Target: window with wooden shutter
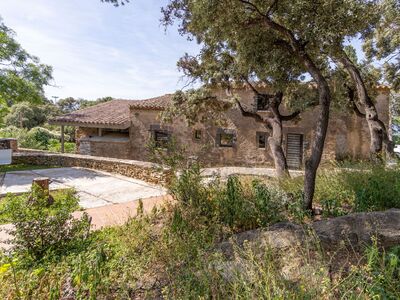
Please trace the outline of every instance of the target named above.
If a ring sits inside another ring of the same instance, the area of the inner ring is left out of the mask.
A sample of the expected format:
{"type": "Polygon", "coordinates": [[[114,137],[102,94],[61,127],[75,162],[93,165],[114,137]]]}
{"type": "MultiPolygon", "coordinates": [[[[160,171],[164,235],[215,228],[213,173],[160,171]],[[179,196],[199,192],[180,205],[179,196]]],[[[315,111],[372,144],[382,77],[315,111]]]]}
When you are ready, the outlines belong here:
{"type": "Polygon", "coordinates": [[[301,134],[297,134],[289,133],[287,134],[286,145],[286,158],[288,166],[291,169],[297,169],[301,168],[302,164],[303,150],[303,135],[301,134]]]}

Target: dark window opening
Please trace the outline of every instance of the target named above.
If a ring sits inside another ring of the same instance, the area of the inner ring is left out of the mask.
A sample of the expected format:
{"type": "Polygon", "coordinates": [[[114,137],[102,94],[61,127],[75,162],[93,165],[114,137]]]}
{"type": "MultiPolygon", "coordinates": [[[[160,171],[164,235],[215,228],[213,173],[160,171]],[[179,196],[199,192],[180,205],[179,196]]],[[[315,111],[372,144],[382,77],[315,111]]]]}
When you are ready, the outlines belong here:
{"type": "Polygon", "coordinates": [[[104,136],[121,137],[129,137],[129,128],[123,129],[104,128],[99,128],[98,131],[98,136],[104,136]]]}
{"type": "Polygon", "coordinates": [[[202,139],[202,131],[200,130],[194,130],[194,139],[199,141],[200,140],[202,139]]]}
{"type": "Polygon", "coordinates": [[[166,148],[170,140],[170,133],[167,131],[158,130],[154,130],[153,132],[153,136],[156,147],[165,148],[166,148]]]}
{"type": "Polygon", "coordinates": [[[257,132],[256,136],[258,148],[261,148],[265,149],[267,147],[268,135],[266,132],[257,132]]]}
{"type": "Polygon", "coordinates": [[[129,134],[129,128],[123,129],[115,129],[109,128],[106,128],[102,129],[102,132],[105,133],[114,133],[129,134]]]}
{"type": "Polygon", "coordinates": [[[217,145],[220,147],[233,147],[236,141],[236,135],[234,131],[233,130],[223,129],[219,129],[217,133],[217,145]]]}
{"type": "Polygon", "coordinates": [[[267,96],[263,95],[258,95],[255,97],[256,103],[257,111],[263,111],[268,110],[269,102],[269,98],[267,96]]]}

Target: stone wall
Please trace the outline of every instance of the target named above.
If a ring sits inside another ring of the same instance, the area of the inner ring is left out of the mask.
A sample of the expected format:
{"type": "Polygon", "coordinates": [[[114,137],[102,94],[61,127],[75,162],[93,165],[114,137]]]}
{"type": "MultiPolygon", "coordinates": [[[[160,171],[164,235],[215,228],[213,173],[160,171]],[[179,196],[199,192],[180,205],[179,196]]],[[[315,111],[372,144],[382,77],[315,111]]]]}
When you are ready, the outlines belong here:
{"type": "MultiPolygon", "coordinates": [[[[166,125],[179,144],[184,145],[187,149],[190,155],[196,156],[207,166],[254,166],[273,167],[273,162],[271,153],[268,146],[262,149],[258,147],[256,137],[258,132],[271,132],[261,124],[257,123],[251,118],[246,118],[242,116],[239,110],[235,108],[226,112],[226,124],[220,127],[234,130],[238,136],[234,146],[230,148],[216,146],[217,126],[200,124],[188,127],[183,119],[175,119],[173,123],[166,125]],[[202,140],[197,141],[193,138],[195,129],[200,129],[202,133],[202,140]]],[[[356,159],[369,159],[369,146],[370,140],[368,127],[365,119],[361,118],[350,112],[341,114],[332,108],[322,161],[327,162],[337,159],[349,158],[356,159]]],[[[140,160],[147,161],[149,156],[145,146],[151,137],[151,126],[160,125],[159,111],[132,109],[131,114],[132,123],[131,132],[131,149],[130,158],[140,160]]],[[[303,164],[310,154],[313,141],[319,107],[303,112],[300,116],[300,120],[289,122],[284,122],[283,129],[283,147],[286,152],[286,138],[289,133],[303,135],[303,164]]],[[[376,99],[379,116],[388,128],[389,120],[389,111],[388,94],[382,90],[376,99]]],[[[253,96],[251,91],[241,90],[238,93],[242,103],[246,106],[247,110],[255,111],[253,96]]],[[[282,115],[291,113],[282,108],[282,115]]],[[[223,93],[219,92],[217,96],[224,97],[223,93]]],[[[265,116],[268,112],[257,112],[265,116]]]]}
{"type": "MultiPolygon", "coordinates": [[[[251,118],[243,117],[238,109],[234,108],[225,113],[226,121],[224,125],[217,126],[210,124],[199,124],[189,127],[182,118],[175,119],[173,123],[164,125],[179,144],[185,147],[189,155],[196,156],[206,166],[252,166],[273,167],[272,155],[268,145],[264,148],[259,148],[257,141],[257,132],[272,133],[263,124],[257,123],[251,118]],[[236,141],[233,147],[218,147],[216,138],[217,134],[221,127],[236,132],[236,141]],[[201,130],[201,140],[195,140],[194,135],[195,130],[201,130]]],[[[96,140],[97,129],[91,128],[78,128],[77,133],[77,142],[80,153],[98,156],[112,157],[145,161],[149,161],[150,157],[146,146],[152,137],[151,127],[162,125],[159,116],[160,110],[131,109],[131,124],[129,136],[124,142],[116,142],[96,140]],[[80,147],[79,143],[84,144],[84,147],[80,147]]],[[[340,113],[332,106],[330,120],[323,153],[322,162],[329,162],[336,159],[350,158],[355,159],[368,159],[370,139],[368,126],[365,120],[350,112],[346,113],[340,113]]],[[[310,155],[319,107],[315,107],[304,112],[300,115],[300,119],[293,122],[284,122],[283,129],[283,147],[286,152],[286,138],[288,134],[303,134],[303,155],[302,160],[303,164],[310,155]]],[[[388,90],[382,89],[376,99],[376,105],[380,119],[389,127],[389,103],[388,90]]],[[[235,91],[248,111],[255,111],[256,108],[252,90],[240,89],[235,91]]],[[[216,90],[215,94],[220,98],[226,97],[225,91],[216,90]]],[[[281,110],[281,114],[290,114],[283,106],[281,110]]],[[[262,116],[266,116],[269,112],[258,112],[262,116]]]]}
{"type": "Polygon", "coordinates": [[[123,137],[117,135],[99,136],[97,128],[83,127],[79,127],[76,129],[77,149],[77,153],[87,155],[106,157],[118,158],[125,159],[130,159],[132,158],[130,154],[131,152],[130,147],[131,143],[128,137],[129,136],[123,137]]]}
{"type": "Polygon", "coordinates": [[[21,164],[42,165],[68,167],[78,167],[94,169],[122,175],[142,180],[151,183],[164,185],[168,182],[169,176],[169,171],[155,164],[147,162],[102,157],[98,157],[74,154],[65,154],[53,153],[42,151],[34,151],[26,149],[20,149],[19,152],[14,153],[12,162],[15,164],[21,164]]]}

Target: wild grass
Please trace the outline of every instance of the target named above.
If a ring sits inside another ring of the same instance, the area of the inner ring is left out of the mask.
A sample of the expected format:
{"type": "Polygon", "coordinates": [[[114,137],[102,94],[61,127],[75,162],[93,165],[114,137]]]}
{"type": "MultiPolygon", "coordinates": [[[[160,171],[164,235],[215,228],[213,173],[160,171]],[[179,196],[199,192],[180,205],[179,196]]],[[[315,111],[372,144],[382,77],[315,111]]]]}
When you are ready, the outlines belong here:
{"type": "Polygon", "coordinates": [[[35,165],[19,164],[11,164],[9,165],[0,165],[0,173],[12,172],[17,171],[36,170],[41,169],[56,168],[56,166],[35,165]]]}
{"type": "MultiPolygon", "coordinates": [[[[251,247],[246,242],[243,246],[235,243],[233,256],[229,256],[218,246],[233,237],[239,232],[266,227],[279,221],[291,220],[299,222],[308,217],[301,209],[294,187],[288,194],[278,188],[285,185],[296,187],[296,180],[281,182],[273,187],[258,180],[241,181],[238,177],[231,177],[226,183],[217,181],[202,185],[198,167],[194,166],[184,171],[181,176],[173,181],[170,190],[176,201],[146,215],[140,214],[123,225],[92,232],[85,241],[56,256],[52,254],[28,263],[17,253],[0,255],[0,299],[58,299],[64,297],[75,299],[303,299],[398,299],[400,295],[400,248],[382,250],[374,243],[361,253],[336,255],[340,260],[337,268],[332,268],[336,258],[320,248],[317,242],[282,250],[272,249],[262,245],[251,247]]],[[[319,177],[320,199],[336,195],[334,190],[342,186],[343,175],[334,177],[332,190],[321,191],[328,183],[328,178],[319,177]]],[[[348,201],[355,211],[355,191],[345,188],[338,201],[348,201]]],[[[368,182],[375,173],[362,172],[358,182],[368,182]]],[[[387,170],[390,177],[396,171],[387,170]]],[[[387,199],[381,203],[389,203],[387,199]]]]}
{"type": "MultiPolygon", "coordinates": [[[[390,168],[380,164],[365,164],[358,164],[356,169],[345,168],[341,165],[320,170],[317,177],[314,203],[322,208],[325,216],[338,216],[354,212],[363,212],[383,210],[391,208],[400,208],[400,168],[397,166],[390,168]]],[[[301,198],[301,193],[303,186],[303,176],[283,179],[281,180],[270,180],[269,184],[273,186],[277,186],[282,190],[301,198]]]]}
{"type": "MultiPolygon", "coordinates": [[[[73,212],[80,209],[76,195],[76,191],[73,189],[63,189],[59,190],[51,191],[50,193],[54,200],[54,204],[50,208],[51,211],[55,212],[63,207],[69,207],[73,212]]],[[[0,225],[9,223],[12,221],[11,214],[12,213],[11,208],[11,203],[22,203],[29,197],[29,193],[24,193],[20,195],[9,194],[4,197],[0,199],[0,225]]]]}

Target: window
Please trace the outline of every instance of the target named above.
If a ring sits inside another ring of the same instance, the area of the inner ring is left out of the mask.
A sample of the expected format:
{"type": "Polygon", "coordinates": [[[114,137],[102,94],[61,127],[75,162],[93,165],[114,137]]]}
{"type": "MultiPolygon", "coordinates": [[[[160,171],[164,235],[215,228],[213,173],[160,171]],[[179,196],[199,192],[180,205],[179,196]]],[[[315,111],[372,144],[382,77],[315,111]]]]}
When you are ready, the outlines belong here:
{"type": "Polygon", "coordinates": [[[150,129],[151,135],[156,147],[165,148],[167,148],[169,142],[171,137],[171,133],[172,131],[167,128],[163,127],[160,126],[162,125],[150,125],[150,129]]]}
{"type": "Polygon", "coordinates": [[[269,102],[269,98],[265,95],[257,95],[255,98],[257,111],[263,111],[268,110],[269,102]]]}
{"type": "Polygon", "coordinates": [[[266,132],[257,132],[256,135],[256,141],[259,149],[260,148],[265,149],[267,146],[268,137],[268,133],[266,132]]]}
{"type": "Polygon", "coordinates": [[[226,129],[218,129],[217,134],[217,139],[216,137],[217,145],[220,147],[233,147],[236,141],[236,134],[234,130],[226,129]]]}
{"type": "Polygon", "coordinates": [[[194,132],[193,136],[195,140],[200,141],[202,138],[202,131],[200,130],[194,130],[194,132]]]}
{"type": "Polygon", "coordinates": [[[170,139],[170,133],[167,131],[158,130],[154,130],[153,132],[153,136],[155,144],[157,147],[166,148],[170,139]]]}
{"type": "Polygon", "coordinates": [[[103,128],[99,128],[99,130],[98,135],[101,136],[107,135],[120,136],[129,137],[129,128],[123,129],[119,129],[103,128]]]}

